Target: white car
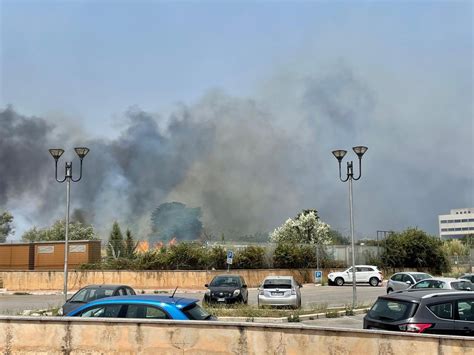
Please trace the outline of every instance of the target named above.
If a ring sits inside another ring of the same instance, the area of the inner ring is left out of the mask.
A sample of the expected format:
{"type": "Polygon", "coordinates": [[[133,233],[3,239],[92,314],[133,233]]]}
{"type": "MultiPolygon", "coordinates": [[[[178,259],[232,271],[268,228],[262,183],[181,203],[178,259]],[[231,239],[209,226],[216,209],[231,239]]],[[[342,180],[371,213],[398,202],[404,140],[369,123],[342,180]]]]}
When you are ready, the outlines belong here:
{"type": "MultiPolygon", "coordinates": [[[[381,271],[375,266],[369,265],[356,265],[356,283],[368,283],[372,286],[378,286],[383,280],[383,275],[381,271]]],[[[341,286],[347,283],[353,283],[353,277],[352,266],[346,270],[341,272],[333,272],[329,273],[328,278],[328,285],[334,285],[341,286]]]]}

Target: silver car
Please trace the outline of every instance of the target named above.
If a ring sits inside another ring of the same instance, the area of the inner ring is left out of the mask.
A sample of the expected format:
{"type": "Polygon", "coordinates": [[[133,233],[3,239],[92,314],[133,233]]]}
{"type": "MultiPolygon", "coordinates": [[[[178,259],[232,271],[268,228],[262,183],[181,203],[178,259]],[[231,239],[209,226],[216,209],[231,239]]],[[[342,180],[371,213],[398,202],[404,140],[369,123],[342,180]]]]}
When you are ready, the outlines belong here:
{"type": "Polygon", "coordinates": [[[301,295],[300,288],[303,286],[297,282],[292,276],[267,276],[258,290],[258,307],[267,306],[289,306],[293,308],[301,308],[301,295]]]}
{"type": "Polygon", "coordinates": [[[415,289],[439,288],[442,289],[449,289],[465,291],[472,291],[474,288],[473,284],[468,280],[463,279],[445,278],[432,278],[417,282],[417,283],[410,287],[410,290],[415,289]]]}
{"type": "Polygon", "coordinates": [[[429,274],[421,272],[400,272],[392,275],[387,283],[387,294],[392,292],[406,289],[413,285],[419,281],[426,279],[432,278],[433,277],[429,274]]]}

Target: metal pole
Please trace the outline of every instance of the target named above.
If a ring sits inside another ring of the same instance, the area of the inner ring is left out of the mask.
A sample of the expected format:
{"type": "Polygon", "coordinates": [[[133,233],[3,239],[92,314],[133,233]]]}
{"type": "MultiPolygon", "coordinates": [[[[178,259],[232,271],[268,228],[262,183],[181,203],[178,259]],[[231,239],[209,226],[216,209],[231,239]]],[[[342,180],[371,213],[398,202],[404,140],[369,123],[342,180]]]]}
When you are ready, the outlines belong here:
{"type": "Polygon", "coordinates": [[[353,297],[352,308],[355,309],[356,307],[357,302],[356,287],[356,280],[355,257],[355,251],[354,232],[353,209],[353,200],[352,181],[352,177],[349,177],[349,194],[350,216],[350,225],[351,233],[352,255],[352,267],[353,281],[352,279],[353,285],[353,297]]]}
{"type": "Polygon", "coordinates": [[[66,214],[65,237],[65,242],[64,249],[65,247],[64,258],[64,288],[63,292],[64,294],[65,302],[67,302],[68,279],[68,258],[69,250],[68,243],[69,221],[70,199],[70,179],[72,178],[67,177],[66,185],[67,189],[66,200],[66,214]]]}

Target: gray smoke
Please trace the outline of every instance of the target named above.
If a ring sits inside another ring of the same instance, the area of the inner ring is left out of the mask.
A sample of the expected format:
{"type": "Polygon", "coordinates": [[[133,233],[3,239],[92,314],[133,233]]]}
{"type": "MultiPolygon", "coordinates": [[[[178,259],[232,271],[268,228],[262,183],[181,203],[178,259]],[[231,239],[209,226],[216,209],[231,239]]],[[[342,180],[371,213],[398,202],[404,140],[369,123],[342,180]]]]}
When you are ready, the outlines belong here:
{"type": "MultiPolygon", "coordinates": [[[[425,82],[433,91],[430,95],[407,86],[400,90],[383,81],[364,80],[351,68],[340,66],[321,74],[284,76],[273,78],[266,88],[252,99],[233,97],[219,91],[210,91],[194,105],[181,105],[168,118],[133,107],[124,114],[128,124],[117,139],[109,140],[91,140],[77,133],[72,137],[45,118],[25,117],[10,107],[0,113],[0,207],[22,214],[27,228],[46,225],[64,215],[64,187],[54,182],[53,161],[46,150],[55,146],[67,148],[72,160],[74,145],[87,145],[91,150],[84,162],[83,180],[72,186],[72,208],[77,210],[75,218],[91,222],[104,237],[114,220],[132,229],[141,240],[149,235],[151,212],[163,202],[179,201],[190,207],[202,207],[204,227],[216,235],[221,233],[242,235],[271,230],[305,208],[316,208],[321,218],[344,234],[348,233],[347,185],[338,181],[337,163],[330,151],[337,148],[347,149],[349,159],[357,160],[350,147],[362,144],[370,147],[363,161],[363,178],[354,184],[356,230],[358,237],[374,235],[376,230],[402,229],[415,225],[435,234],[437,230],[437,215],[457,207],[466,207],[473,202],[473,154],[472,108],[469,103],[469,92],[454,96],[450,94],[456,89],[454,80],[441,88],[425,82]]],[[[73,170],[78,174],[78,160],[73,159],[73,170]]],[[[64,160],[60,161],[62,176],[64,160]]]]}

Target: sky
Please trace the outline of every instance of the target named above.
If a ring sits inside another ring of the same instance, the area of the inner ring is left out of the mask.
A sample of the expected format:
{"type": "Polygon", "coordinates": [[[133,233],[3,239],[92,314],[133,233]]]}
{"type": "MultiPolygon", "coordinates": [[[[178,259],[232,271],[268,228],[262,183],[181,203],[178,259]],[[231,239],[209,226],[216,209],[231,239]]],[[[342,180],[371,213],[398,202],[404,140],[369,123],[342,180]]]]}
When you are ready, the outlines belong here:
{"type": "MultiPolygon", "coordinates": [[[[53,164],[47,153],[48,144],[60,146],[71,152],[75,144],[91,146],[91,152],[84,162],[84,179],[73,187],[73,208],[89,212],[88,219],[102,233],[116,220],[128,225],[143,239],[147,233],[151,211],[163,202],[177,201],[202,209],[204,224],[216,234],[270,231],[305,208],[317,208],[322,219],[344,234],[349,234],[348,186],[338,181],[338,165],[330,151],[361,145],[370,147],[362,161],[362,179],[353,183],[356,237],[375,237],[376,230],[400,230],[415,226],[435,235],[438,231],[437,216],[455,208],[474,207],[473,46],[473,4],[469,1],[67,1],[1,1],[0,106],[0,139],[0,167],[4,176],[0,186],[0,208],[14,211],[18,239],[24,229],[48,224],[64,215],[63,186],[54,183],[53,164]]],[[[356,163],[357,157],[350,151],[347,157],[356,163]]]]}

